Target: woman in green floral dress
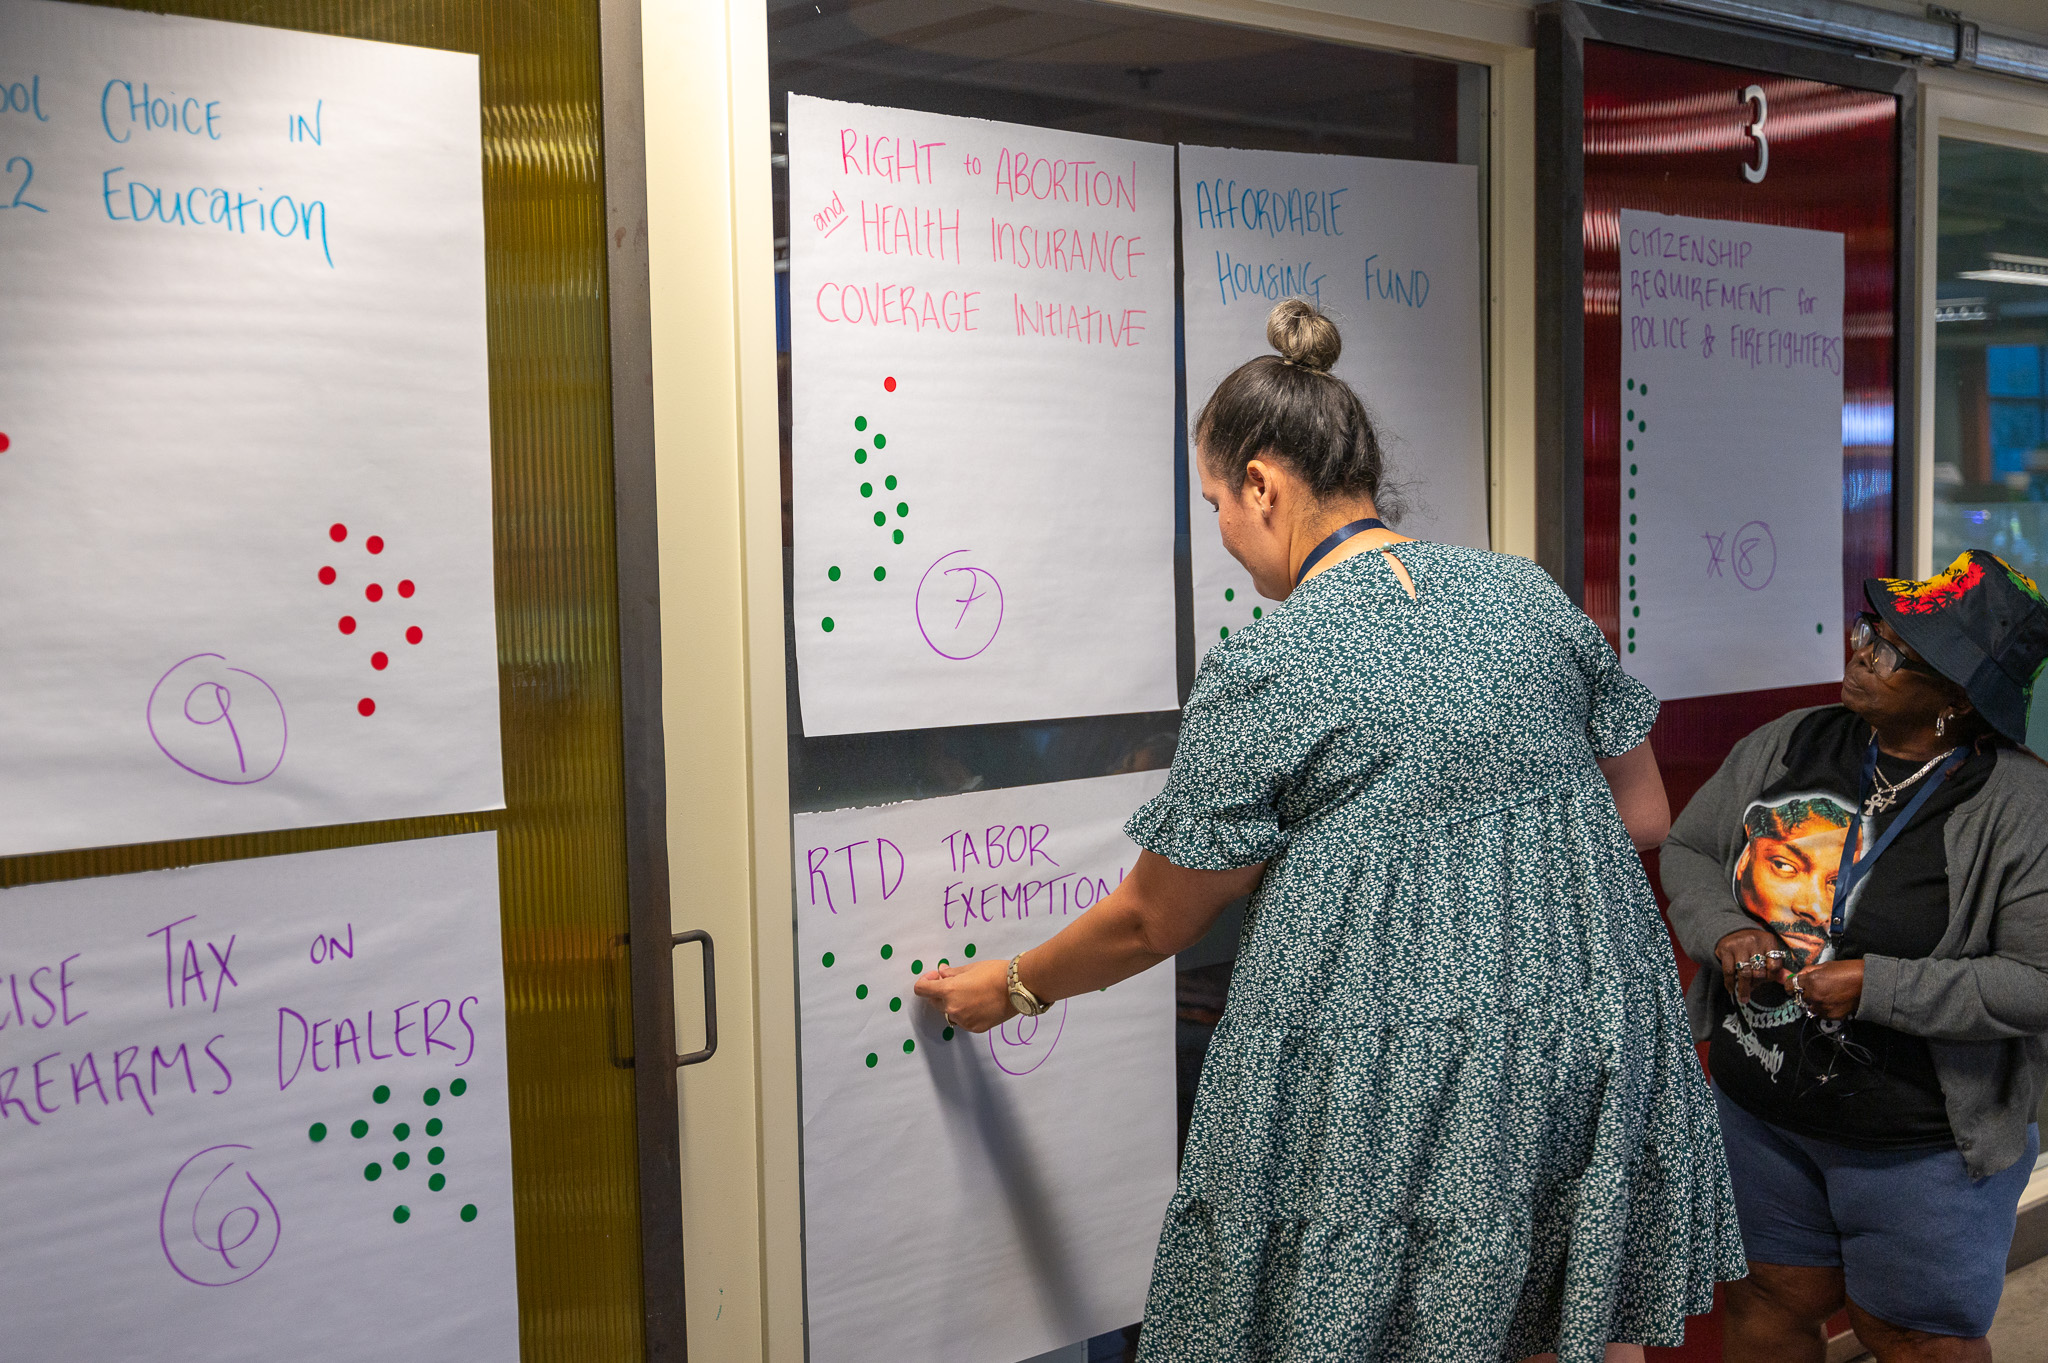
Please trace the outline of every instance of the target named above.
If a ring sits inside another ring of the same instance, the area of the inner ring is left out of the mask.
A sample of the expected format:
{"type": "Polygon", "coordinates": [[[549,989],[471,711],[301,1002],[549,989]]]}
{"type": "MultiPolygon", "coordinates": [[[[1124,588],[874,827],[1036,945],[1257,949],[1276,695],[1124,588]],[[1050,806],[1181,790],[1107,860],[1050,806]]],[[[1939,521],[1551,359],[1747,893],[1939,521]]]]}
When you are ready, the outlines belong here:
{"type": "Polygon", "coordinates": [[[1148,1363],[1339,1360],[1378,1363],[1496,1363],[1554,1350],[1563,1363],[1640,1358],[1639,1345],[1682,1343],[1686,1315],[1710,1310],[1713,1285],[1745,1271],[1716,1117],[1692,1044],[1669,945],[1637,853],[1661,840],[1670,818],[1647,738],[1658,704],[1541,568],[1509,556],[1405,539],[1379,525],[1382,458],[1369,418],[1350,389],[1328,372],[1340,345],[1333,325],[1303,302],[1276,307],[1268,333],[1279,354],[1250,361],[1221,384],[1196,424],[1201,480],[1226,545],[1279,608],[1209,650],[1184,710],[1180,743],[1166,788],[1129,821],[1140,862],[1114,895],[1020,958],[929,972],[917,989],[974,1031],[1135,974],[1197,941],[1227,902],[1252,894],[1224,1017],[1211,1041],[1177,1189],[1166,1218],[1141,1340],[1148,1363]]]}

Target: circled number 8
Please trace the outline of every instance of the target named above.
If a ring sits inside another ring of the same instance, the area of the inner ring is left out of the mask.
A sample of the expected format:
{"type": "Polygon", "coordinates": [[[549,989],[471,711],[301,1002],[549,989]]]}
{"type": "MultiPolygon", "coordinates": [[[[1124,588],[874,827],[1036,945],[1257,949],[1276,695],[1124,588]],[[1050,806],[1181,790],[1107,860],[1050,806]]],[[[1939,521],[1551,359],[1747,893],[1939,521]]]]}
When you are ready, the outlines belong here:
{"type": "Polygon", "coordinates": [[[1768,119],[1768,105],[1766,93],[1760,85],[1752,84],[1743,91],[1741,100],[1754,106],[1754,118],[1746,130],[1756,145],[1756,161],[1754,165],[1746,163],[1742,166],[1743,177],[1751,184],[1760,183],[1765,179],[1769,164],[1769,143],[1764,130],[1768,119]]]}

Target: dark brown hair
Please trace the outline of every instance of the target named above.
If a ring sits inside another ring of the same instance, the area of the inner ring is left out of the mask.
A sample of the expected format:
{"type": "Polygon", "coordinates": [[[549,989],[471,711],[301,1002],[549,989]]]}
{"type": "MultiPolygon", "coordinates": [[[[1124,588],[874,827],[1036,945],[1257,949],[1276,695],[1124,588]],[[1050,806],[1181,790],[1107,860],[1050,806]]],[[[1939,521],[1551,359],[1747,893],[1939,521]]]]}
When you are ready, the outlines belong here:
{"type": "Polygon", "coordinates": [[[1266,337],[1278,354],[1260,356],[1240,366],[1218,385],[1198,415],[1194,427],[1195,442],[1212,473],[1223,476],[1234,489],[1242,487],[1247,463],[1256,456],[1281,458],[1301,474],[1316,498],[1368,496],[1386,520],[1396,520],[1401,508],[1398,490],[1389,484],[1380,436],[1362,401],[1349,385],[1330,372],[1342,349],[1337,325],[1306,299],[1286,299],[1271,309],[1266,337]]]}

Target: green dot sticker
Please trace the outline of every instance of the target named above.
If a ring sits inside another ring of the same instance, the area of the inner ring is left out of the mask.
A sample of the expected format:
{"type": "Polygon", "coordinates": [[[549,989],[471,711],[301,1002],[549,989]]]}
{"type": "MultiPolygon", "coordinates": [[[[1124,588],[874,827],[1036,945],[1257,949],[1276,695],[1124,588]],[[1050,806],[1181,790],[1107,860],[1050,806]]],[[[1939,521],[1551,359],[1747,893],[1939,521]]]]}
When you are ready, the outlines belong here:
{"type": "Polygon", "coordinates": [[[1630,391],[1634,391],[1636,386],[1634,379],[1629,379],[1626,384],[1627,389],[1630,391]]]}
{"type": "Polygon", "coordinates": [[[1234,589],[1230,588],[1226,588],[1224,595],[1226,602],[1234,601],[1234,589]]]}
{"type": "Polygon", "coordinates": [[[867,1067],[873,1069],[878,1063],[878,1056],[874,1053],[868,1053],[864,1062],[867,1067]]]}
{"type": "Polygon", "coordinates": [[[887,444],[886,435],[878,434],[873,437],[872,443],[877,450],[885,448],[887,444]]]}
{"type": "Polygon", "coordinates": [[[1816,630],[1817,635],[1824,635],[1824,624],[1817,623],[1816,630]]]}
{"type": "Polygon", "coordinates": [[[862,482],[859,487],[860,495],[864,498],[872,497],[873,492],[873,485],[869,482],[862,482]]]}
{"type": "Polygon", "coordinates": [[[1636,647],[1635,643],[1631,641],[1628,645],[1628,650],[1631,654],[1636,651],[1636,647]]]}
{"type": "Polygon", "coordinates": [[[388,1086],[378,1085],[373,1092],[373,1101],[378,1104],[386,1103],[390,1097],[390,1090],[388,1086]]]}
{"type": "Polygon", "coordinates": [[[886,567],[878,565],[873,572],[874,579],[879,582],[885,580],[886,576],[886,567]]]}
{"type": "Polygon", "coordinates": [[[365,1166],[363,1173],[365,1179],[372,1182],[377,1181],[383,1172],[381,1166],[374,1161],[365,1166]]]}
{"type": "Polygon", "coordinates": [[[869,453],[863,448],[856,450],[854,458],[857,464],[865,464],[869,453]]]}
{"type": "Polygon", "coordinates": [[[1632,588],[1629,593],[1629,598],[1632,602],[1637,599],[1637,594],[1636,590],[1632,588]]]}
{"type": "Polygon", "coordinates": [[[1637,424],[1639,433],[1646,432],[1647,426],[1646,421],[1639,421],[1637,424]]]}
{"type": "Polygon", "coordinates": [[[402,1142],[408,1139],[410,1134],[409,1124],[401,1122],[394,1126],[393,1131],[394,1138],[402,1142]]]}
{"type": "Polygon", "coordinates": [[[1634,526],[1637,522],[1637,515],[1632,512],[1629,519],[1629,523],[1634,526]]]}
{"type": "Polygon", "coordinates": [[[1636,555],[1630,554],[1628,560],[1630,565],[1633,566],[1637,563],[1636,555]]]}
{"type": "Polygon", "coordinates": [[[972,943],[968,943],[964,950],[964,955],[971,960],[976,954],[977,947],[972,943]]]}
{"type": "Polygon", "coordinates": [[[1257,620],[1262,618],[1262,608],[1258,607],[1254,607],[1253,612],[1254,619],[1257,620]]]}
{"type": "Polygon", "coordinates": [[[477,1218],[478,1208],[473,1204],[465,1204],[460,1213],[460,1219],[466,1223],[472,1222],[477,1218]]]}
{"type": "Polygon", "coordinates": [[[1634,464],[1631,464],[1629,471],[1631,477],[1638,475],[1638,466],[1634,464]]]}
{"type": "Polygon", "coordinates": [[[1635,443],[1633,439],[1630,439],[1625,442],[1627,451],[1632,452],[1635,447],[1635,443]]]}
{"type": "Polygon", "coordinates": [[[409,1167],[410,1161],[410,1155],[402,1150],[393,1156],[392,1163],[394,1168],[402,1171],[409,1167]]]}
{"type": "Polygon", "coordinates": [[[878,528],[886,524],[886,513],[879,511],[873,514],[874,523],[878,528]]]}
{"type": "Polygon", "coordinates": [[[424,1104],[431,1107],[437,1105],[441,1097],[439,1088],[429,1088],[423,1093],[422,1100],[424,1104]]]}
{"type": "Polygon", "coordinates": [[[822,618],[821,623],[822,631],[828,633],[833,632],[835,625],[834,619],[828,616],[822,618]]]}
{"type": "Polygon", "coordinates": [[[835,582],[840,580],[842,575],[842,570],[836,565],[828,568],[827,574],[828,580],[835,582]]]}
{"type": "Polygon", "coordinates": [[[943,1029],[941,1036],[943,1040],[949,1041],[953,1039],[955,1035],[955,1030],[952,1026],[948,1026],[943,1029]]]}
{"type": "Polygon", "coordinates": [[[1640,618],[1640,606],[1632,607],[1632,618],[1640,618]]]}
{"type": "Polygon", "coordinates": [[[435,1146],[429,1150],[427,1157],[429,1164],[437,1166],[445,1160],[445,1151],[443,1147],[435,1146]]]}
{"type": "Polygon", "coordinates": [[[426,1135],[431,1138],[439,1136],[443,1128],[443,1124],[439,1118],[429,1119],[424,1129],[426,1135]]]}
{"type": "Polygon", "coordinates": [[[399,1224],[405,1224],[411,1218],[411,1211],[408,1206],[401,1204],[394,1208],[392,1219],[399,1224]]]}
{"type": "Polygon", "coordinates": [[[831,968],[834,964],[836,959],[834,953],[828,951],[823,954],[822,961],[823,968],[831,968]]]}
{"type": "Polygon", "coordinates": [[[1636,630],[1632,627],[1627,630],[1628,637],[1634,638],[1636,634],[1636,630]]]}
{"type": "Polygon", "coordinates": [[[913,1053],[915,1049],[915,1041],[907,1038],[903,1044],[903,1049],[904,1053],[909,1054],[913,1053]]]}
{"type": "Polygon", "coordinates": [[[1637,541],[1637,536],[1635,532],[1631,532],[1629,536],[1629,542],[1634,545],[1637,541]]]}
{"type": "Polygon", "coordinates": [[[904,539],[904,533],[900,528],[893,531],[893,542],[899,545],[903,543],[904,539]]]}
{"type": "Polygon", "coordinates": [[[898,485],[898,479],[893,475],[887,475],[884,480],[884,485],[887,490],[895,490],[898,485]]]}
{"type": "Polygon", "coordinates": [[[1227,640],[1230,632],[1227,626],[1219,628],[1219,638],[1227,640]]]}
{"type": "Polygon", "coordinates": [[[896,507],[896,514],[900,517],[907,517],[909,508],[906,502],[899,502],[896,507]]]}
{"type": "Polygon", "coordinates": [[[881,946],[879,954],[883,960],[889,960],[893,955],[893,946],[889,944],[885,944],[881,946]]]}
{"type": "Polygon", "coordinates": [[[867,429],[868,424],[867,419],[863,416],[856,416],[854,423],[854,428],[856,431],[863,432],[867,429]]]}
{"type": "Polygon", "coordinates": [[[359,1119],[351,1124],[350,1133],[355,1139],[360,1139],[366,1136],[369,1130],[369,1125],[366,1120],[359,1119]]]}
{"type": "Polygon", "coordinates": [[[428,1184],[430,1191],[438,1192],[444,1189],[446,1185],[446,1175],[438,1172],[429,1177],[428,1184]]]}
{"type": "Polygon", "coordinates": [[[900,996],[895,996],[890,999],[889,1007],[891,1012],[900,1012],[902,1005],[902,1001],[900,996]]]}
{"type": "Polygon", "coordinates": [[[922,974],[924,967],[921,959],[914,959],[910,967],[913,974],[922,974]]]}
{"type": "Polygon", "coordinates": [[[1634,411],[1632,409],[1627,411],[1625,418],[1626,421],[1633,421],[1636,419],[1634,411]]]}
{"type": "Polygon", "coordinates": [[[309,1138],[313,1143],[318,1143],[324,1140],[328,1133],[328,1129],[324,1123],[316,1122],[310,1126],[308,1133],[309,1138]]]}
{"type": "Polygon", "coordinates": [[[857,1000],[863,1000],[868,996],[869,990],[865,983],[857,986],[855,993],[857,1000]]]}

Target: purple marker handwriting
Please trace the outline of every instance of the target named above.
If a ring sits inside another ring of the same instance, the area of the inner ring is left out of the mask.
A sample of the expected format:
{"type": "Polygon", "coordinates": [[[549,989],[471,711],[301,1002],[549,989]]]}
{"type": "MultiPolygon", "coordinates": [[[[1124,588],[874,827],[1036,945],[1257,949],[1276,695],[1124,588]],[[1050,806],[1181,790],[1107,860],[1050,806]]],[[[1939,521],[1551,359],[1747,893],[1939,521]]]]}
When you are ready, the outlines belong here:
{"type": "Polygon", "coordinates": [[[1761,521],[1746,522],[1734,534],[1729,556],[1732,569],[1738,582],[1750,591],[1760,591],[1769,586],[1774,577],[1777,564],[1777,552],[1774,537],[1768,524],[1761,521]]]}
{"type": "Polygon", "coordinates": [[[920,632],[929,647],[945,659],[963,661],[977,656],[991,645],[1002,624],[1005,594],[993,574],[969,561],[970,550],[960,549],[943,555],[929,566],[919,583],[914,607],[920,632]]]}
{"type": "Polygon", "coordinates": [[[257,674],[229,665],[221,653],[199,653],[178,661],[156,681],[144,711],[148,729],[157,746],[175,765],[200,778],[224,785],[251,785],[269,778],[283,762],[288,732],[284,708],[275,690],[257,674]]]}
{"type": "Polygon", "coordinates": [[[275,1253],[282,1234],[279,1209],[246,1166],[247,1144],[222,1144],[202,1150],[182,1163],[167,1187],[160,1213],[160,1240],[167,1262],[180,1277],[197,1286],[222,1287],[246,1280],[266,1265],[275,1253]]]}

